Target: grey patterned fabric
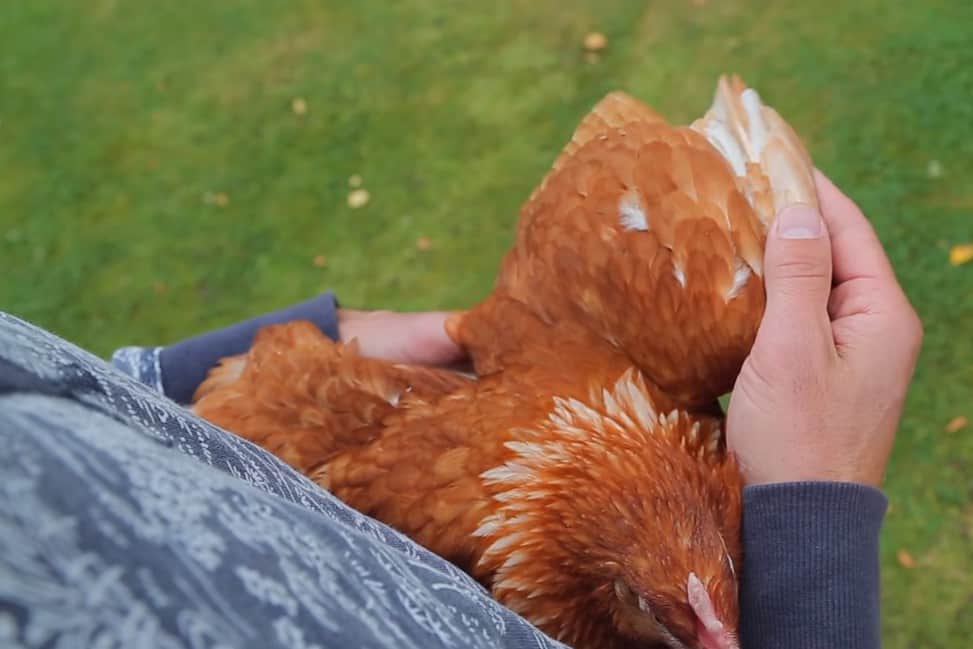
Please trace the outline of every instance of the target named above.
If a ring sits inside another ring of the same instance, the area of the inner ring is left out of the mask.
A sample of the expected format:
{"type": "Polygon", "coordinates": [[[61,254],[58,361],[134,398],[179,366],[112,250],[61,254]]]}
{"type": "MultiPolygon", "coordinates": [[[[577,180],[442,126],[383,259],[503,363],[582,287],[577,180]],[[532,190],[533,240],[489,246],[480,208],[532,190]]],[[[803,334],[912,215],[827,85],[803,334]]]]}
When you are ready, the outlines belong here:
{"type": "Polygon", "coordinates": [[[111,359],[111,364],[117,369],[129,376],[152,388],[161,394],[165,394],[160,359],[162,347],[148,347],[129,346],[118,349],[114,352],[111,359]]]}
{"type": "Polygon", "coordinates": [[[10,315],[0,313],[0,584],[0,647],[205,647],[374,648],[499,647],[515,649],[563,647],[496,602],[468,576],[391,529],[352,510],[260,448],[211,425],[86,352],[10,315]]]}

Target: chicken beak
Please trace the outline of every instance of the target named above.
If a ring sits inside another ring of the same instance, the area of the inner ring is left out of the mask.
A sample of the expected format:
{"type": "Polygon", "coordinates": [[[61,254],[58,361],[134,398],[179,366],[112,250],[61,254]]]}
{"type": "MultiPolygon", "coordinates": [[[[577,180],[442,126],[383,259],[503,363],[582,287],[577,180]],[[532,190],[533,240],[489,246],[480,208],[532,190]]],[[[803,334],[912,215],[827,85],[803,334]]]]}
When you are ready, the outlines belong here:
{"type": "Polygon", "coordinates": [[[707,629],[698,627],[697,638],[700,649],[739,649],[739,645],[733,636],[724,631],[718,634],[714,634],[707,629]]]}
{"type": "Polygon", "coordinates": [[[704,585],[695,573],[690,573],[687,583],[687,594],[690,605],[696,616],[698,645],[702,649],[739,649],[739,645],[733,633],[726,629],[724,624],[718,619],[710,596],[704,585]]]}

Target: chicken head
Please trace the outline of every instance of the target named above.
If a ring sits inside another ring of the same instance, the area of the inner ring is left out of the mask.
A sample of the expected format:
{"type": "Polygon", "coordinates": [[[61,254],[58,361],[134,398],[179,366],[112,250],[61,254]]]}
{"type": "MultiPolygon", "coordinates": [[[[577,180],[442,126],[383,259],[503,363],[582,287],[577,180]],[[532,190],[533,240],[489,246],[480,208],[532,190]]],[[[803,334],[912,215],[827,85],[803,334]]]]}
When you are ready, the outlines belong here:
{"type": "Polygon", "coordinates": [[[739,519],[741,486],[736,463],[725,453],[718,419],[660,411],[640,373],[632,368],[607,389],[595,388],[586,399],[556,399],[552,412],[538,423],[517,430],[506,462],[481,474],[495,506],[473,534],[484,546],[474,570],[500,600],[572,646],[618,648],[659,646],[671,649],[730,649],[738,622],[736,566],[740,563],[739,519]],[[704,587],[686,588],[691,578],[704,587]]]}

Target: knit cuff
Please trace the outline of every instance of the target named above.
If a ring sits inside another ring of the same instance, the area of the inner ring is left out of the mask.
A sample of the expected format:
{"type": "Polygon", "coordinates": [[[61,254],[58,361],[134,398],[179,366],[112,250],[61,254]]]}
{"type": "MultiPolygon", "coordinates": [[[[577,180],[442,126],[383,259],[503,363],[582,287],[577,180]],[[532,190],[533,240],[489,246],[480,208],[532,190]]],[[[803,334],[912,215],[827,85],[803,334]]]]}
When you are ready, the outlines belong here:
{"type": "Polygon", "coordinates": [[[250,347],[257,332],[265,326],[299,320],[309,320],[333,341],[339,338],[337,315],[338,304],[333,292],[327,292],[306,301],[223,328],[193,337],[162,348],[158,356],[164,393],[178,403],[188,403],[210,369],[222,358],[246,352],[250,347]]]}
{"type": "Polygon", "coordinates": [[[748,487],[744,489],[743,543],[744,559],[740,592],[742,645],[748,649],[821,649],[839,647],[846,649],[878,649],[880,645],[879,558],[879,536],[887,504],[886,496],[877,489],[858,484],[825,482],[799,482],[748,487]]]}

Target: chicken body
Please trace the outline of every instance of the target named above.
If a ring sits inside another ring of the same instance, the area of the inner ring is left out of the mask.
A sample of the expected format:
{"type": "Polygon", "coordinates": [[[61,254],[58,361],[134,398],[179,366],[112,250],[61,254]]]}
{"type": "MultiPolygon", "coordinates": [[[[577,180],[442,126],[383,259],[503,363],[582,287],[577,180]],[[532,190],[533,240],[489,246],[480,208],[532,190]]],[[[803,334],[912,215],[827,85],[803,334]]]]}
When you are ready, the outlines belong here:
{"type": "Polygon", "coordinates": [[[732,649],[736,643],[741,478],[725,447],[716,397],[729,389],[751,344],[764,306],[760,264],[766,225],[783,202],[815,202],[808,157],[790,128],[737,80],[722,80],[712,110],[691,128],[673,128],[646,106],[622,94],[608,95],[583,122],[551,171],[522,209],[516,243],[505,259],[494,291],[482,302],[449,323],[450,334],[472,354],[476,379],[445,371],[400,365],[360,357],[354,347],[332,343],[307,322],[263,329],[247,356],[226,360],[199,389],[195,409],[201,415],[270,449],[352,506],[387,523],[471,573],[501,601],[555,637],[580,648],[732,649]]]}

